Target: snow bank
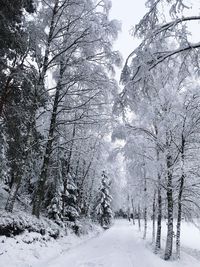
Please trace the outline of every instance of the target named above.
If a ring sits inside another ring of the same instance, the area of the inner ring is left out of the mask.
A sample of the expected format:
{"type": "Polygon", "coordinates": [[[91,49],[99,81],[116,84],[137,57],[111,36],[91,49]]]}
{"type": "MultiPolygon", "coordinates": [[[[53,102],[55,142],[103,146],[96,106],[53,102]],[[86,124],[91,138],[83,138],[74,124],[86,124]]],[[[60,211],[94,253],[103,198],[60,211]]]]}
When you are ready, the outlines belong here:
{"type": "MultiPolygon", "coordinates": [[[[1,236],[0,239],[0,267],[30,267],[38,263],[46,262],[47,258],[49,260],[54,259],[66,252],[70,249],[96,236],[101,232],[102,232],[102,228],[93,224],[89,221],[84,220],[84,223],[81,221],[82,228],[82,234],[79,236],[76,235],[69,229],[66,230],[67,235],[62,234],[57,240],[53,238],[47,234],[43,235],[37,232],[28,232],[27,230],[23,233],[19,235],[11,237],[1,236]]],[[[41,221],[45,224],[45,220],[41,221]]],[[[37,220],[36,218],[36,223],[38,223],[37,220]]]]}
{"type": "Polygon", "coordinates": [[[4,235],[8,237],[10,236],[11,237],[22,233],[26,231],[30,232],[34,232],[49,236],[55,238],[59,236],[61,230],[63,233],[63,229],[56,224],[50,220],[46,218],[37,219],[35,216],[32,216],[24,212],[20,211],[15,212],[11,213],[8,213],[4,211],[0,211],[0,236],[4,235]]]}

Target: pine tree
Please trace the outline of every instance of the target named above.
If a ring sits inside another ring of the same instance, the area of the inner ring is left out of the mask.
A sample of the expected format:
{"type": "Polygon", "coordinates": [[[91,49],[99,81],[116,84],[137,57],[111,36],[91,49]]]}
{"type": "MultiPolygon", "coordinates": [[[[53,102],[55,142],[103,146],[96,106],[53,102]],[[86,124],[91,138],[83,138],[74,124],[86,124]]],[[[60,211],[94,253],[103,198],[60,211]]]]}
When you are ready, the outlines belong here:
{"type": "Polygon", "coordinates": [[[98,201],[97,208],[96,206],[97,218],[98,222],[100,223],[102,227],[107,228],[111,225],[111,221],[113,217],[113,215],[111,207],[112,198],[110,194],[110,180],[106,174],[104,170],[102,174],[101,186],[98,201]]]}
{"type": "MultiPolygon", "coordinates": [[[[63,190],[62,177],[63,175],[62,170],[62,166],[63,154],[61,150],[58,147],[55,152],[52,156],[51,163],[52,166],[54,161],[54,167],[56,168],[52,168],[49,172],[49,177],[51,178],[46,185],[46,191],[45,199],[44,208],[47,207],[48,213],[49,218],[54,220],[57,224],[62,225],[63,223],[63,201],[66,199],[63,199],[63,190]]],[[[59,145],[59,140],[57,140],[57,145],[59,145]]]]}
{"type": "Polygon", "coordinates": [[[1,64],[0,69],[0,119],[2,119],[3,125],[3,130],[6,136],[7,149],[0,149],[0,158],[3,157],[3,151],[6,152],[7,168],[7,175],[6,182],[9,186],[10,190],[9,198],[6,205],[6,210],[12,212],[15,200],[22,181],[25,176],[25,172],[28,168],[29,163],[27,159],[28,159],[30,152],[30,148],[34,141],[34,135],[36,130],[32,128],[36,126],[30,123],[35,120],[36,107],[39,102],[35,96],[35,80],[37,75],[37,71],[33,65],[27,64],[26,59],[33,53],[30,43],[31,41],[29,29],[29,24],[25,18],[26,12],[31,13],[35,11],[33,0],[21,0],[9,1],[3,0],[1,4],[0,21],[0,60],[1,64]]]}
{"type": "Polygon", "coordinates": [[[69,173],[68,176],[67,182],[66,200],[64,214],[65,219],[68,223],[71,228],[77,233],[78,232],[78,228],[77,221],[79,217],[79,211],[77,203],[77,187],[75,183],[75,176],[69,173]]]}
{"type": "Polygon", "coordinates": [[[12,85],[18,75],[18,74],[22,75],[22,71],[25,57],[26,57],[29,44],[27,33],[24,26],[22,22],[24,17],[23,12],[24,8],[28,13],[34,13],[34,7],[33,0],[24,0],[26,1],[18,0],[11,1],[5,0],[1,0],[0,13],[0,70],[0,115],[1,117],[3,112],[5,104],[8,104],[8,98],[12,92],[16,88],[12,88],[12,85]]]}
{"type": "Polygon", "coordinates": [[[54,221],[60,225],[63,218],[62,217],[62,212],[61,214],[62,208],[62,202],[61,193],[59,192],[57,192],[55,196],[52,199],[48,208],[48,214],[49,218],[54,220],[54,221]]]}

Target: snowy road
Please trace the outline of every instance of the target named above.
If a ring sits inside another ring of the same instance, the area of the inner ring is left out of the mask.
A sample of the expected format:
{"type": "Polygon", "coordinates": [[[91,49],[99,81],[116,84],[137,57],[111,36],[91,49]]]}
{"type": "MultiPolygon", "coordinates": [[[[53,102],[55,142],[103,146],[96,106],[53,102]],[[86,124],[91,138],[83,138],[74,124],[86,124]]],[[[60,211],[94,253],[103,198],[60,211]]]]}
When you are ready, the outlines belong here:
{"type": "Polygon", "coordinates": [[[78,246],[66,252],[62,255],[54,259],[41,264],[34,265],[34,267],[42,267],[46,266],[51,267],[181,267],[199,267],[200,265],[199,261],[198,261],[186,254],[182,255],[182,261],[166,262],[157,256],[152,253],[149,249],[145,247],[145,243],[139,236],[141,235],[126,221],[117,221],[113,227],[105,232],[99,236],[90,240],[85,243],[78,246]]]}

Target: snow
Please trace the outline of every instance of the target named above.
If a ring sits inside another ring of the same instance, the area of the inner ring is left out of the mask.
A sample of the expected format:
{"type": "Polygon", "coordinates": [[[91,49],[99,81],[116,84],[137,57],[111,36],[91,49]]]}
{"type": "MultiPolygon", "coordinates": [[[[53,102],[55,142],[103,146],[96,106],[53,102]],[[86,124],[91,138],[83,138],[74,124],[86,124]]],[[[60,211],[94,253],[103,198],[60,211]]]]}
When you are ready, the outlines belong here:
{"type": "Polygon", "coordinates": [[[183,223],[182,226],[182,233],[183,233],[181,237],[181,242],[184,247],[189,247],[193,249],[199,249],[200,251],[200,230],[191,223],[183,223]]]}
{"type": "Polygon", "coordinates": [[[55,240],[55,239],[47,235],[43,236],[39,233],[33,233],[26,232],[20,235],[10,238],[11,237],[0,236],[0,267],[30,267],[35,266],[39,263],[45,262],[58,257],[63,254],[66,254],[68,250],[78,246],[80,244],[84,245],[86,241],[97,236],[102,230],[99,226],[92,225],[88,222],[85,222],[85,226],[82,230],[83,235],[79,237],[73,233],[68,229],[68,235],[55,240]]]}
{"type": "MultiPolygon", "coordinates": [[[[104,232],[103,234],[96,238],[91,240],[85,244],[75,248],[65,253],[60,257],[50,261],[47,261],[46,264],[49,267],[64,267],[68,266],[79,267],[148,267],[180,267],[184,266],[193,267],[199,267],[199,262],[192,257],[184,253],[182,260],[174,262],[167,262],[155,255],[145,246],[146,242],[139,237],[140,235],[133,227],[131,224],[124,220],[116,222],[114,226],[110,229],[104,232]]],[[[44,266],[44,262],[41,264],[36,265],[33,267],[40,267],[44,266]]]]}
{"type": "MultiPolygon", "coordinates": [[[[200,227],[199,229],[200,221],[196,219],[194,221],[195,223],[196,224],[182,220],[181,227],[181,258],[184,253],[182,252],[185,252],[190,255],[191,255],[200,261],[200,227]]],[[[162,247],[164,250],[166,240],[167,230],[167,225],[166,221],[162,221],[162,238],[161,238],[162,247]]],[[[150,244],[152,236],[152,222],[148,221],[147,239],[149,244],[150,244]]],[[[176,222],[174,219],[174,231],[176,231],[176,222]]],[[[141,229],[143,229],[143,221],[141,221],[141,229]]],[[[173,245],[175,249],[175,237],[174,239],[174,243],[173,245]]],[[[136,222],[136,230],[137,228],[137,220],[136,222]]],[[[194,266],[190,266],[188,267],[192,267],[194,266]]]]}
{"type": "MultiPolygon", "coordinates": [[[[7,238],[3,238],[10,241],[7,243],[0,243],[1,248],[2,244],[6,244],[8,252],[0,256],[0,267],[42,267],[46,266],[51,267],[148,267],[199,267],[200,263],[196,258],[191,256],[187,253],[182,251],[181,260],[165,262],[159,255],[155,255],[148,246],[148,243],[141,238],[142,234],[137,230],[137,226],[134,226],[126,220],[117,220],[111,228],[98,235],[93,232],[91,235],[80,238],[73,235],[68,236],[58,240],[52,240],[48,242],[32,243],[28,245],[18,239],[17,240],[19,243],[17,245],[15,239],[7,238]]],[[[195,234],[196,239],[199,239],[200,235],[199,230],[195,230],[194,226],[184,223],[183,229],[192,230],[191,234],[195,234]]],[[[194,240],[193,236],[189,235],[189,230],[183,239],[194,240]]],[[[192,241],[191,242],[193,248],[200,248],[198,242],[192,244],[192,241]]],[[[35,235],[30,237],[31,239],[40,234],[35,233],[35,235]]]]}

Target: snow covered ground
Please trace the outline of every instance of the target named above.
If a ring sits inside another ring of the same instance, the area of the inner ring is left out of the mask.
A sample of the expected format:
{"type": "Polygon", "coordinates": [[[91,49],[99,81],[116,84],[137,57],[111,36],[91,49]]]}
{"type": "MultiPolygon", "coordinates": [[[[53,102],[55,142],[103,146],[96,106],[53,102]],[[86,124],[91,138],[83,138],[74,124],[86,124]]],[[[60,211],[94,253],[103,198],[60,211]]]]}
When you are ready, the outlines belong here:
{"type": "MultiPolygon", "coordinates": [[[[75,248],[80,245],[84,246],[85,242],[90,240],[98,236],[102,232],[102,228],[98,226],[93,225],[92,231],[85,229],[88,234],[85,234],[79,237],[73,233],[68,231],[68,235],[60,238],[56,240],[48,236],[42,236],[41,234],[33,232],[31,233],[26,232],[20,235],[11,238],[3,236],[0,236],[0,267],[30,267],[35,266],[44,262],[44,264],[48,261],[54,260],[54,259],[63,255],[67,255],[67,251],[71,249],[75,248]]],[[[44,267],[45,265],[41,265],[44,267]]]]}
{"type": "MultiPolygon", "coordinates": [[[[29,245],[17,244],[15,239],[15,243],[7,245],[8,252],[0,256],[0,267],[42,267],[46,266],[51,267],[200,267],[200,262],[196,258],[183,251],[182,254],[181,260],[177,261],[171,261],[167,262],[161,259],[158,255],[154,255],[148,246],[147,242],[141,239],[141,234],[137,230],[137,226],[133,227],[133,225],[125,220],[117,220],[112,228],[98,235],[86,236],[81,239],[71,235],[57,241],[46,242],[38,247],[32,243],[29,245]]],[[[199,249],[200,232],[191,225],[184,225],[185,230],[189,230],[182,239],[192,249],[199,249]],[[195,240],[194,242],[190,240],[195,240]]],[[[6,243],[0,243],[1,247],[6,245],[6,243]]]]}
{"type": "MultiPolygon", "coordinates": [[[[181,258],[184,253],[184,252],[194,257],[200,261],[200,221],[196,219],[195,222],[195,226],[193,223],[182,221],[181,230],[181,258]]],[[[162,221],[162,246],[164,249],[165,245],[167,232],[167,225],[165,221],[162,221]]],[[[151,243],[152,237],[152,222],[150,221],[148,222],[147,239],[149,243],[151,243]]],[[[176,223],[174,220],[174,230],[176,233],[176,223]]],[[[137,224],[137,220],[136,222],[135,229],[138,229],[137,224]]],[[[175,238],[174,240],[174,248],[175,246],[175,238]]],[[[143,225],[143,220],[141,229],[142,229],[143,225]]],[[[190,265],[188,266],[192,267],[194,266],[190,265]]]]}

